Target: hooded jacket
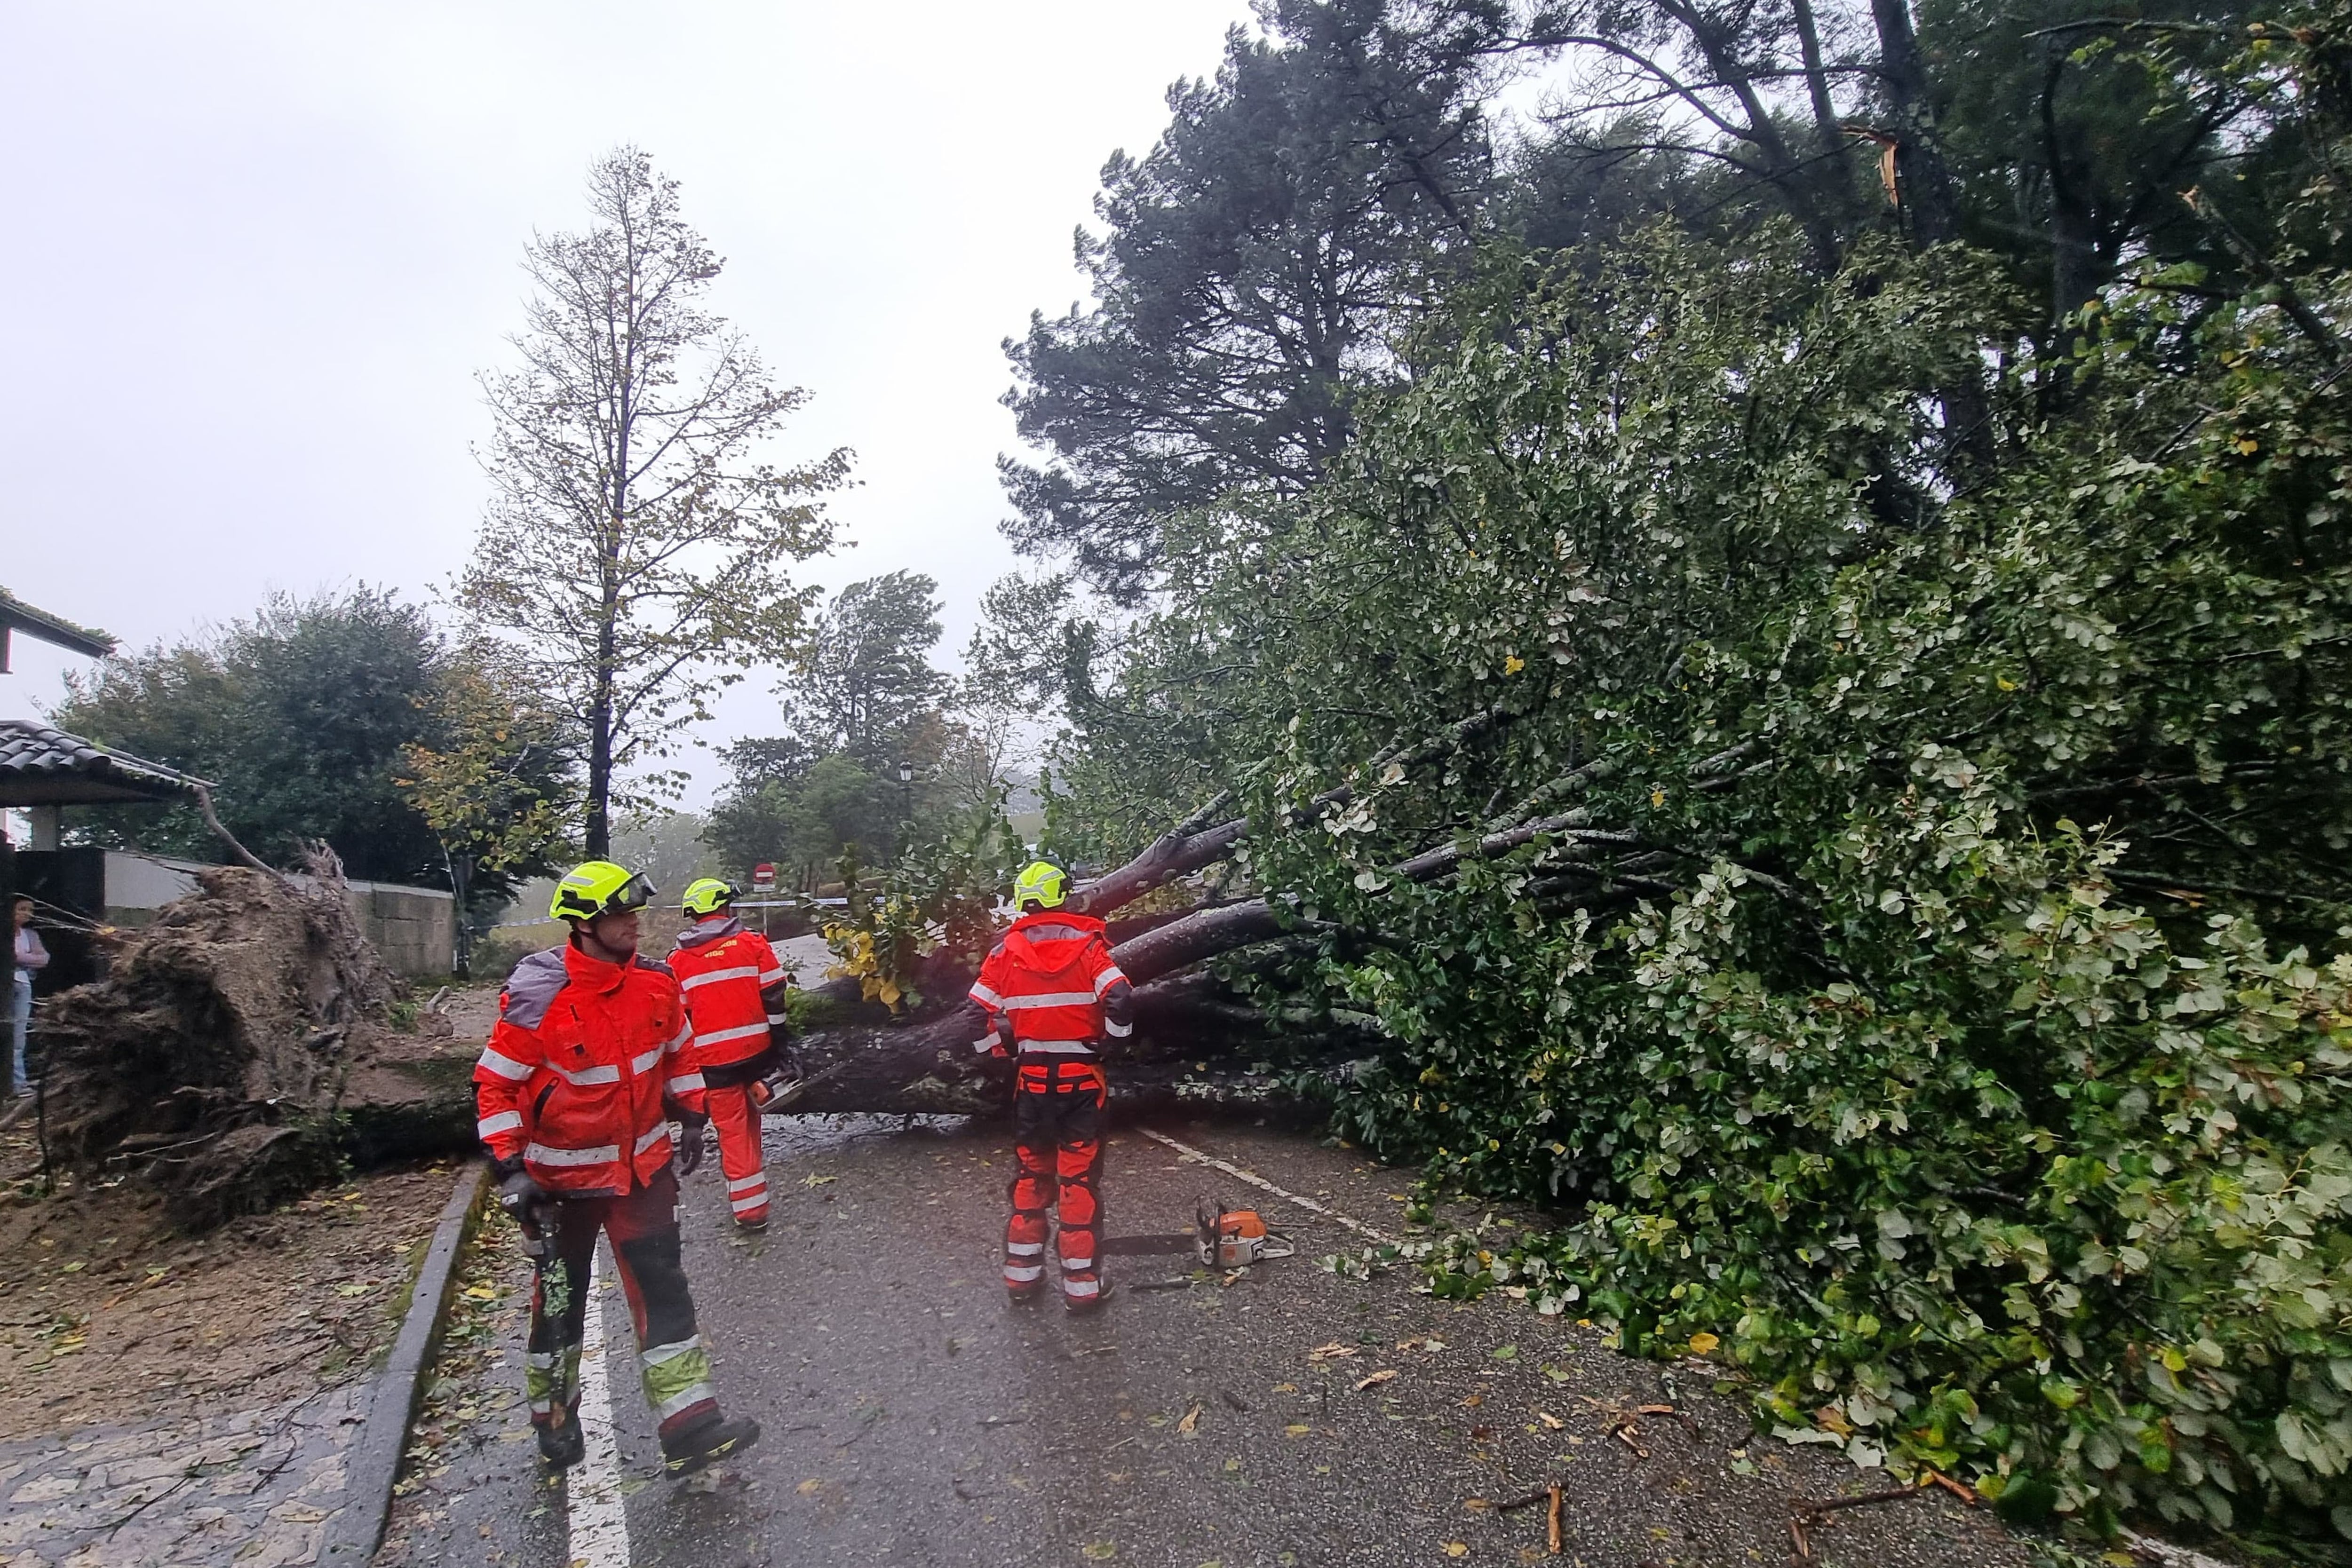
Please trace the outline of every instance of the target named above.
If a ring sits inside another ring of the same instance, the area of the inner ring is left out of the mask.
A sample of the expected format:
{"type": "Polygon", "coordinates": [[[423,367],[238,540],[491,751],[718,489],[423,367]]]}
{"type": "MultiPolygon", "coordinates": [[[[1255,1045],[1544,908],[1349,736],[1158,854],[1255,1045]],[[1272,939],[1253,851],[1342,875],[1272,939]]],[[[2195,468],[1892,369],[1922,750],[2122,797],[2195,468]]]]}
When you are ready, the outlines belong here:
{"type": "Polygon", "coordinates": [[[766,1076],[782,1067],[790,1039],[784,1004],[791,979],[765,938],[744,928],[739,917],[705,918],[681,934],[667,961],[683,992],[694,1034],[692,1060],[710,1087],[727,1087],[766,1076]]]}
{"type": "Polygon", "coordinates": [[[478,1134],[502,1168],[523,1167],[543,1188],[569,1197],[625,1195],[650,1183],[672,1155],[667,1102],[697,1117],[704,1112],[703,1081],[686,1061],[691,1032],[677,982],[666,968],[639,958],[625,966],[604,962],[570,946],[526,956],[500,993],[500,1014],[475,1070],[478,1134]]]}
{"type": "Polygon", "coordinates": [[[1102,1038],[1129,1035],[1132,988],[1112,956],[1102,920],[1058,910],[1039,910],[1022,915],[987,957],[968,996],[990,1031],[973,1043],[976,1051],[996,1050],[1001,1042],[1020,1051],[1088,1057],[1102,1038]]]}

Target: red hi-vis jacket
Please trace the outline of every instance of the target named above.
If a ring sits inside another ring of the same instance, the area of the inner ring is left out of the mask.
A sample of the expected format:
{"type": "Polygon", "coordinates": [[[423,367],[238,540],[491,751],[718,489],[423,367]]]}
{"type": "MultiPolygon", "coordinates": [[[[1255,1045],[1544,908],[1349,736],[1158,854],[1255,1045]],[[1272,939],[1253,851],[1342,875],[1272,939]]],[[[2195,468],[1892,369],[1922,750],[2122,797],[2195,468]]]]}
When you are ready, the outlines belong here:
{"type": "Polygon", "coordinates": [[[1093,1043],[1104,1036],[1123,1037],[1132,1032],[1128,1011],[1132,988],[1112,956],[1101,919],[1055,910],[1023,914],[987,957],[968,997],[982,1011],[992,1032],[974,1042],[975,1051],[993,1050],[1001,1033],[1008,1030],[1018,1050],[1053,1054],[1091,1055],[1093,1043]]]}
{"type": "Polygon", "coordinates": [[[641,958],[625,967],[604,962],[569,946],[529,956],[513,970],[500,997],[500,1014],[475,1071],[479,1136],[497,1160],[516,1161],[547,1190],[572,1196],[622,1195],[650,1183],[671,1155],[665,1095],[691,1115],[703,1113],[703,1081],[686,1062],[691,1030],[678,986],[667,969],[641,958]]]}
{"type": "Polygon", "coordinates": [[[682,934],[667,962],[684,995],[693,1030],[693,1063],[715,1083],[760,1076],[780,1065],[773,1053],[786,1037],[784,998],[791,980],[767,940],[733,917],[704,919],[682,934]]]}

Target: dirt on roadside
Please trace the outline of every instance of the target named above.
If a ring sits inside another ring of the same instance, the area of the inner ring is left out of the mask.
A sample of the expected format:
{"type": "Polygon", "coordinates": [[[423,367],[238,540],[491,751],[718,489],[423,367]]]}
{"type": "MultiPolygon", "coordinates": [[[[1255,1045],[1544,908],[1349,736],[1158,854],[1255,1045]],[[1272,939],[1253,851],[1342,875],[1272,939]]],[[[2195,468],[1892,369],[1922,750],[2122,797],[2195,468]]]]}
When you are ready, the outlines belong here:
{"type": "Polygon", "coordinates": [[[89,1187],[65,1176],[50,1196],[37,1191],[38,1145],[28,1124],[0,1132],[0,1442],[93,1425],[149,1422],[160,1416],[291,1398],[362,1374],[390,1347],[425,1241],[448,1199],[457,1168],[448,1161],[370,1173],[191,1239],[164,1224],[163,1196],[144,1181],[89,1187]]]}

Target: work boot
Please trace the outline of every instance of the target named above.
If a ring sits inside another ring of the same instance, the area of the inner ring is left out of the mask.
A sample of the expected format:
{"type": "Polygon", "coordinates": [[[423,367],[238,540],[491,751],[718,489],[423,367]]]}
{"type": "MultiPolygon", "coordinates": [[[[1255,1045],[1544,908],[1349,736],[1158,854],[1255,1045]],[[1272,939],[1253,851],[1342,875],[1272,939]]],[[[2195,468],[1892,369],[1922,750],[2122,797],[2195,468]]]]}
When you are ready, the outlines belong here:
{"type": "Polygon", "coordinates": [[[561,1424],[552,1423],[537,1427],[537,1439],[540,1454],[551,1468],[559,1470],[568,1469],[584,1459],[584,1434],[577,1418],[559,1406],[555,1413],[561,1424]]]}
{"type": "Polygon", "coordinates": [[[1109,1281],[1099,1281],[1097,1293],[1090,1297],[1064,1297],[1065,1311],[1071,1316],[1087,1316],[1096,1312],[1114,1295],[1114,1287],[1109,1281]]]}
{"type": "Polygon", "coordinates": [[[769,1226],[769,1217],[764,1214],[753,1218],[738,1218],[735,1222],[740,1229],[748,1232],[763,1232],[769,1226]]]}
{"type": "Polygon", "coordinates": [[[663,1443],[666,1473],[674,1478],[694,1473],[714,1462],[738,1455],[754,1444],[761,1433],[757,1420],[741,1416],[730,1418],[716,1417],[663,1443]]]}

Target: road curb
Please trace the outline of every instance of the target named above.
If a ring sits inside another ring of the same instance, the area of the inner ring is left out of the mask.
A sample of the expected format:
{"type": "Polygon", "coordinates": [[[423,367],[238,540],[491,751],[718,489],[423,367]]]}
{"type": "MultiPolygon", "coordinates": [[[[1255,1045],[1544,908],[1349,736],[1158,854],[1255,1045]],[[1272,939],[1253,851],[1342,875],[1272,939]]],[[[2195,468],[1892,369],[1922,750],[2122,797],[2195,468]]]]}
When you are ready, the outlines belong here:
{"type": "Polygon", "coordinates": [[[459,1256],[478,1223],[488,1189],[487,1162],[474,1160],[462,1172],[429,1242],[394,1348],[379,1375],[362,1429],[345,1459],[344,1504],[329,1522],[317,1563],[353,1568],[372,1559],[383,1539],[400,1464],[423,1379],[444,1323],[459,1256]]]}

